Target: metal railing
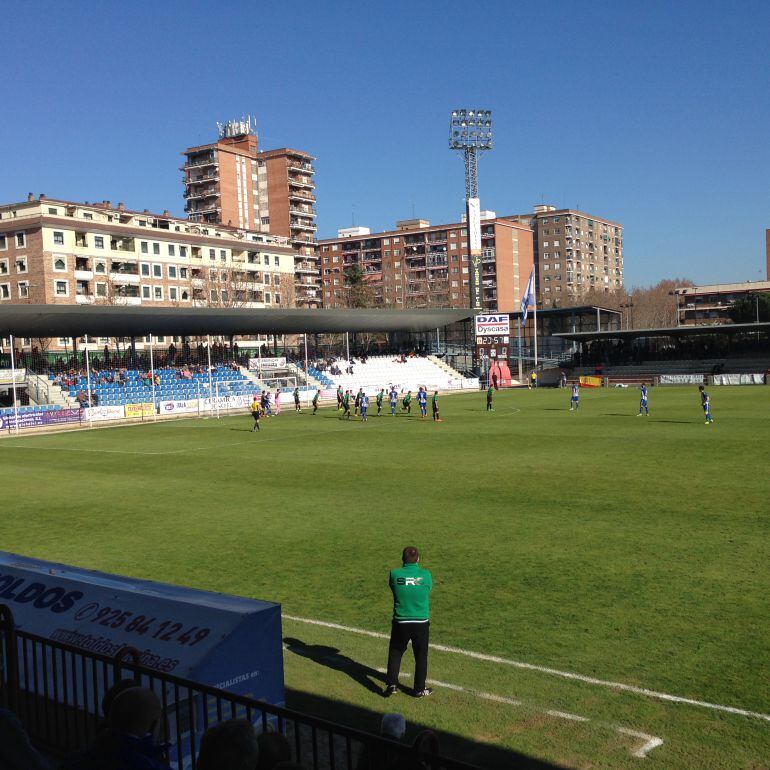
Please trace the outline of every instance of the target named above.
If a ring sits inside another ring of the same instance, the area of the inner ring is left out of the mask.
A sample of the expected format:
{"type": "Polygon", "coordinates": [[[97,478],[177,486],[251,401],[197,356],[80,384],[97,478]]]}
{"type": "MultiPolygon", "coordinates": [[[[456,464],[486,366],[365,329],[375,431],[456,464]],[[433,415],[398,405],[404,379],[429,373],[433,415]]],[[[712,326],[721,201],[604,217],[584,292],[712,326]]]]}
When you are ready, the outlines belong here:
{"type": "Polygon", "coordinates": [[[412,747],[322,719],[158,671],[141,664],[139,651],[125,646],[112,657],[16,629],[9,606],[0,604],[0,706],[14,711],[23,723],[33,743],[53,756],[64,756],[91,746],[103,724],[102,700],[108,689],[121,679],[133,679],[137,684],[153,690],[160,700],[162,711],[159,727],[159,741],[167,746],[167,760],[174,770],[195,770],[200,737],[209,727],[227,719],[244,718],[253,723],[257,730],[281,732],[288,739],[294,760],[311,770],[351,770],[368,767],[374,770],[382,756],[392,757],[399,766],[411,766],[418,757],[425,770],[471,770],[475,766],[427,752],[417,755],[412,747]]]}

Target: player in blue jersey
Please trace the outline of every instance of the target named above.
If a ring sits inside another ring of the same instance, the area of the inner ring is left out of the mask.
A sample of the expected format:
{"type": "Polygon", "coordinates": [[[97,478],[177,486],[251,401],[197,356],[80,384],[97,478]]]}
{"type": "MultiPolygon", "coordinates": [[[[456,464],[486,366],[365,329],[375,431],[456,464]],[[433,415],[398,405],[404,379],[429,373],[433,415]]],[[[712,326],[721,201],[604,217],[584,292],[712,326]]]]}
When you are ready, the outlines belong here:
{"type": "Polygon", "coordinates": [[[570,407],[570,411],[578,410],[579,406],[579,387],[578,383],[573,383],[571,392],[570,407]]]}
{"type": "Polygon", "coordinates": [[[639,412],[637,416],[642,416],[643,412],[647,416],[649,416],[648,397],[648,391],[646,383],[642,383],[640,390],[640,401],[639,412]]]}
{"type": "Polygon", "coordinates": [[[705,390],[703,385],[699,386],[699,390],[701,398],[701,404],[706,418],[705,420],[705,424],[711,424],[713,421],[710,410],[710,399],[708,394],[705,390]]]}
{"type": "Polygon", "coordinates": [[[422,420],[427,417],[427,403],[428,399],[427,394],[427,390],[421,386],[418,391],[417,398],[418,404],[420,411],[422,420]]]}
{"type": "Polygon", "coordinates": [[[360,409],[361,421],[364,422],[368,420],[367,414],[370,401],[369,397],[366,393],[362,393],[360,400],[360,409]]]}
{"type": "Polygon", "coordinates": [[[391,387],[389,395],[390,403],[390,415],[395,417],[396,413],[398,394],[395,387],[391,387]]]}

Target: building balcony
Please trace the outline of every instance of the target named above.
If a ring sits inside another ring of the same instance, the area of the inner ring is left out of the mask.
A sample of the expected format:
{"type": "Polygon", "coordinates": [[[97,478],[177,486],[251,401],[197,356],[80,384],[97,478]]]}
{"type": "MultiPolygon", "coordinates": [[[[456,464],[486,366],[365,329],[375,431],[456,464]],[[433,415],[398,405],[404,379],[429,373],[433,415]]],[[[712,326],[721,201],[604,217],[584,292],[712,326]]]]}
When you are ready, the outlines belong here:
{"type": "Polygon", "coordinates": [[[295,221],[291,221],[290,224],[291,229],[296,230],[301,230],[316,231],[318,227],[314,224],[295,221]]]}
{"type": "Polygon", "coordinates": [[[76,269],[74,272],[74,276],[76,280],[83,280],[85,281],[92,280],[94,276],[94,272],[92,270],[82,269],[76,269]]]}
{"type": "Polygon", "coordinates": [[[305,201],[309,203],[316,203],[316,197],[311,193],[300,190],[290,190],[288,196],[290,200],[296,200],[305,201]]]}
{"type": "Polygon", "coordinates": [[[290,207],[289,210],[290,214],[307,217],[316,217],[315,211],[311,208],[308,210],[300,208],[294,207],[290,207]]]}
{"type": "Polygon", "coordinates": [[[191,216],[195,216],[199,217],[205,215],[217,213],[221,211],[220,207],[213,206],[209,206],[198,208],[192,208],[188,206],[185,206],[185,211],[187,211],[191,216]]]}
{"type": "Polygon", "coordinates": [[[186,190],[183,195],[189,200],[193,200],[214,197],[219,197],[219,190],[215,187],[214,187],[203,190],[196,188],[186,190]]]}
{"type": "Polygon", "coordinates": [[[208,158],[196,158],[193,160],[188,160],[188,162],[183,165],[182,170],[197,168],[201,168],[209,166],[216,166],[218,162],[217,157],[213,156],[208,158]]]}
{"type": "Polygon", "coordinates": [[[298,169],[307,173],[314,173],[314,168],[312,164],[308,162],[294,161],[288,161],[288,167],[291,169],[298,169]]]}
{"type": "Polygon", "coordinates": [[[310,262],[295,262],[294,268],[295,272],[304,273],[318,273],[319,268],[317,264],[310,262]]]}
{"type": "Polygon", "coordinates": [[[183,180],[184,185],[195,185],[219,181],[219,172],[214,172],[194,177],[190,177],[183,180]]]}
{"type": "Polygon", "coordinates": [[[95,298],[92,294],[82,293],[78,292],[75,297],[76,303],[80,305],[85,304],[93,304],[95,298]]]}
{"type": "Polygon", "coordinates": [[[140,280],[140,276],[135,273],[117,273],[111,272],[109,275],[110,280],[115,283],[122,284],[139,284],[140,280]]]}
{"type": "Polygon", "coordinates": [[[289,176],[288,179],[289,186],[293,186],[298,188],[310,190],[315,189],[315,185],[309,178],[305,177],[289,176]]]}

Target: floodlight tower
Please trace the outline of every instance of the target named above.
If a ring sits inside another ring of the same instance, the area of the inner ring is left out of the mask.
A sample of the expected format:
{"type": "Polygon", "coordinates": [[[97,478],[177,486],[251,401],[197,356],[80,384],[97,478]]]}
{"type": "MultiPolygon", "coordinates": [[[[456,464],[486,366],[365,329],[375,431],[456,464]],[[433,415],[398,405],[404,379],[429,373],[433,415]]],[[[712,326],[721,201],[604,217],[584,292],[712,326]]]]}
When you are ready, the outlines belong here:
{"type": "Polygon", "coordinates": [[[482,301],[480,203],[478,195],[478,183],[477,168],[479,155],[484,151],[493,149],[491,110],[458,109],[451,112],[449,144],[450,150],[463,150],[465,167],[466,205],[466,218],[469,236],[470,276],[470,305],[472,309],[479,311],[484,307],[482,301]]]}

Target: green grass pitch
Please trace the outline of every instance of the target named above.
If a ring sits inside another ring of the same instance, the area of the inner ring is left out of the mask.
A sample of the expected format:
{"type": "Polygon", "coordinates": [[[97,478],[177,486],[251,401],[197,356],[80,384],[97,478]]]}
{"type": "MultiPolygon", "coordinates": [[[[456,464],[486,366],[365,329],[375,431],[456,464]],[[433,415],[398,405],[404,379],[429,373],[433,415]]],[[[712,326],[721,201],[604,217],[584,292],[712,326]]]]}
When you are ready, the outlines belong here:
{"type": "MultiPolygon", "coordinates": [[[[651,417],[638,417],[638,390],[582,390],[580,412],[570,413],[566,389],[496,393],[493,412],[485,413],[483,393],[441,397],[442,424],[412,416],[371,416],[368,424],[342,422],[332,408],[264,419],[262,432],[252,435],[250,415],[2,439],[2,549],[105,571],[279,601],[285,614],[387,633],[391,603],[386,577],[406,544],[417,544],[434,576],[432,642],[761,714],[770,714],[770,388],[710,388],[715,424],[705,426],[696,388],[650,388],[651,417]]],[[[413,723],[438,728],[466,759],[499,767],[514,766],[506,749],[574,768],[761,768],[770,767],[770,721],[682,703],[452,652],[432,651],[429,677],[439,682],[431,699],[417,701],[404,692],[388,702],[374,692],[386,659],[386,640],[284,618],[288,703],[376,729],[379,714],[398,709],[413,723]],[[633,755],[646,741],[640,734],[663,739],[643,760],[633,755]]],[[[414,671],[408,651],[402,669],[414,671]]]]}

